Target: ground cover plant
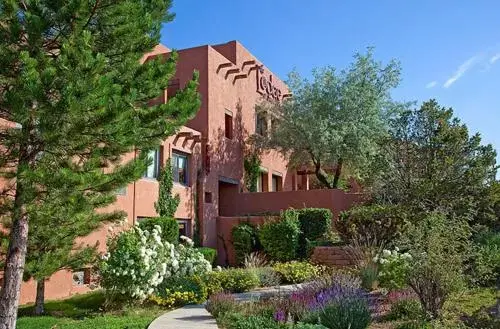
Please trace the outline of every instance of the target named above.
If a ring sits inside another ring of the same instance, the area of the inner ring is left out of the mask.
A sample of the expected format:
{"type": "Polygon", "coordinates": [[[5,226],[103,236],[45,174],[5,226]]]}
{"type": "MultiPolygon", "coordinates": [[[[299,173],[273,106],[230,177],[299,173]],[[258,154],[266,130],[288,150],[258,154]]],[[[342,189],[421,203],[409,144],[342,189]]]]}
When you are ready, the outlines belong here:
{"type": "Polygon", "coordinates": [[[17,325],[17,329],[49,329],[53,328],[62,329],[89,329],[98,328],[121,329],[125,328],[130,329],[144,329],[155,318],[166,311],[166,309],[150,305],[139,306],[137,305],[130,305],[112,309],[105,311],[105,295],[103,291],[97,291],[82,295],[77,295],[68,299],[57,301],[47,301],[45,307],[46,316],[32,316],[34,309],[34,305],[29,305],[21,306],[19,312],[19,317],[17,325]]]}

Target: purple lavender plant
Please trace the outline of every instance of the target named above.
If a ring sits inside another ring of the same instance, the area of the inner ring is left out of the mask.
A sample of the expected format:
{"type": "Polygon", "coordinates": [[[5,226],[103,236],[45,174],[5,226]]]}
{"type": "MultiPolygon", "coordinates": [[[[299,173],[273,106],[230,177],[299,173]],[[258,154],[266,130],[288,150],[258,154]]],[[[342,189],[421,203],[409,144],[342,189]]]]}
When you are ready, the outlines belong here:
{"type": "Polygon", "coordinates": [[[278,322],[282,323],[286,323],[287,319],[286,312],[282,310],[278,310],[274,313],[274,317],[273,315],[275,321],[278,322]]]}
{"type": "Polygon", "coordinates": [[[360,283],[358,279],[348,275],[334,275],[334,276],[318,280],[307,285],[290,295],[284,308],[290,313],[294,321],[299,321],[313,314],[320,314],[325,308],[335,304],[345,306],[359,304],[368,305],[369,302],[365,291],[360,288],[360,283]]]}

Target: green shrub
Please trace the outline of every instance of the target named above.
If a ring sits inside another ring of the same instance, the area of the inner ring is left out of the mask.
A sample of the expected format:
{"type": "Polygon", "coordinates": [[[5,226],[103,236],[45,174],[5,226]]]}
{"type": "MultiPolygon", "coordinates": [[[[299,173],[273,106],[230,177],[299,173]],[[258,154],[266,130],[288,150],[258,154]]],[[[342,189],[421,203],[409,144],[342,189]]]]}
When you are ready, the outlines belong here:
{"type": "Polygon", "coordinates": [[[281,277],[283,283],[299,283],[303,282],[308,281],[316,277],[320,273],[319,268],[314,265],[307,262],[292,261],[285,263],[278,263],[274,265],[274,269],[281,277]]]}
{"type": "Polygon", "coordinates": [[[387,319],[390,320],[413,319],[413,320],[422,318],[423,312],[421,305],[419,301],[415,299],[403,299],[397,301],[392,304],[389,312],[387,315],[387,319]]]}
{"type": "Polygon", "coordinates": [[[433,329],[433,328],[432,324],[424,320],[412,320],[410,321],[404,322],[400,324],[396,325],[395,329],[433,329]]]}
{"type": "Polygon", "coordinates": [[[481,309],[477,311],[471,316],[466,318],[465,323],[468,328],[479,329],[496,329],[500,328],[500,318],[495,318],[495,316],[485,308],[481,308],[481,309]]]}
{"type": "Polygon", "coordinates": [[[223,290],[235,293],[245,292],[257,287],[259,284],[259,279],[257,275],[254,270],[248,269],[243,269],[236,268],[232,269],[229,269],[218,272],[213,272],[212,279],[218,280],[223,290]]]}
{"type": "Polygon", "coordinates": [[[286,325],[278,323],[271,318],[260,316],[252,315],[248,316],[240,313],[230,313],[223,316],[220,322],[223,328],[228,329],[279,329],[286,328],[286,325]]]}
{"type": "Polygon", "coordinates": [[[168,307],[181,306],[194,303],[198,304],[204,302],[207,298],[207,290],[202,279],[196,275],[192,277],[174,277],[164,280],[157,288],[157,294],[150,297],[150,300],[159,305],[168,307]]]}
{"type": "Polygon", "coordinates": [[[207,247],[200,247],[195,249],[198,251],[199,251],[210,264],[214,265],[217,259],[217,253],[216,249],[207,247]]]}
{"type": "Polygon", "coordinates": [[[206,308],[208,312],[212,314],[216,319],[221,315],[233,312],[238,309],[238,305],[233,295],[228,293],[219,293],[211,296],[206,304],[206,308]]]}
{"type": "Polygon", "coordinates": [[[363,289],[370,291],[374,290],[378,288],[378,270],[376,265],[370,263],[363,266],[359,269],[359,272],[361,280],[361,285],[363,289]]]}
{"type": "Polygon", "coordinates": [[[259,278],[259,282],[260,282],[259,286],[263,287],[267,287],[278,286],[281,282],[281,276],[276,270],[271,267],[263,267],[259,268],[255,268],[254,270],[259,278]]]}
{"type": "Polygon", "coordinates": [[[223,290],[220,279],[219,278],[219,272],[215,271],[207,273],[201,276],[201,277],[207,290],[207,294],[210,298],[213,294],[221,293],[223,290]]]}
{"type": "Polygon", "coordinates": [[[298,210],[297,209],[300,228],[302,232],[299,237],[299,243],[298,256],[305,259],[308,255],[307,250],[308,241],[312,242],[324,237],[331,227],[332,214],[329,209],[315,208],[306,208],[298,210]]]}
{"type": "Polygon", "coordinates": [[[357,298],[345,298],[328,305],[324,308],[320,314],[320,323],[330,329],[366,329],[369,325],[371,321],[371,314],[369,308],[368,303],[365,299],[357,298]]]}
{"type": "Polygon", "coordinates": [[[259,238],[266,254],[274,260],[281,261],[288,261],[296,259],[300,232],[298,217],[298,213],[294,210],[285,210],[281,215],[279,220],[268,221],[262,225],[259,231],[259,238]]]}
{"type": "Polygon", "coordinates": [[[488,232],[477,238],[473,249],[472,266],[472,273],[471,277],[473,283],[483,286],[490,286],[495,284],[500,272],[500,233],[488,232]]]}
{"type": "Polygon", "coordinates": [[[408,253],[400,253],[399,248],[395,247],[393,251],[385,249],[374,259],[378,265],[379,269],[379,275],[380,285],[385,288],[392,290],[396,290],[404,288],[407,284],[407,278],[411,268],[412,256],[408,253]]]}
{"type": "Polygon", "coordinates": [[[425,313],[431,319],[438,319],[445,302],[450,297],[452,293],[460,291],[463,287],[463,266],[468,246],[468,239],[470,231],[469,225],[465,219],[456,218],[439,212],[435,212],[426,215],[422,218],[408,226],[403,244],[412,256],[411,268],[408,274],[408,283],[418,296],[425,313]]]}
{"type": "Polygon", "coordinates": [[[166,241],[170,243],[177,244],[179,241],[179,225],[177,221],[173,218],[167,217],[153,217],[151,218],[147,218],[143,219],[139,222],[139,226],[142,230],[146,230],[151,232],[155,225],[160,226],[161,230],[161,237],[162,241],[166,241]]]}
{"type": "Polygon", "coordinates": [[[343,241],[349,241],[356,240],[361,245],[373,245],[374,241],[380,246],[390,246],[401,235],[406,219],[405,213],[401,207],[390,205],[368,205],[366,206],[357,206],[341,213],[338,220],[335,223],[335,227],[343,241]]]}
{"type": "Polygon", "coordinates": [[[296,325],[291,328],[296,329],[328,329],[328,328],[322,325],[316,324],[301,323],[297,323],[296,325]]]}
{"type": "Polygon", "coordinates": [[[256,250],[258,246],[258,239],[257,232],[254,226],[248,223],[242,223],[237,225],[232,228],[232,237],[233,245],[235,252],[235,256],[237,264],[242,264],[245,258],[245,256],[256,250]]]}

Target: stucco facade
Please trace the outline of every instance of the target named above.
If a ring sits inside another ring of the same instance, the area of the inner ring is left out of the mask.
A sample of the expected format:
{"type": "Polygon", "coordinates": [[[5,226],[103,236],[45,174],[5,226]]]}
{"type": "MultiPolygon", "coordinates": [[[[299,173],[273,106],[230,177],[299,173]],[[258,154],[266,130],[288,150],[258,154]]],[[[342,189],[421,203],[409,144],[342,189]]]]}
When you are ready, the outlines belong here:
{"type": "MultiPolygon", "coordinates": [[[[176,78],[181,88],[191,77],[194,70],[199,71],[199,90],[202,96],[201,107],[196,117],[185,125],[200,132],[202,136],[201,143],[202,157],[201,168],[198,178],[198,214],[201,236],[204,246],[216,247],[217,242],[216,219],[220,214],[220,204],[226,193],[240,193],[243,188],[245,145],[247,138],[256,132],[256,104],[269,97],[278,100],[288,96],[288,90],[285,84],[236,40],[221,45],[207,45],[178,51],[179,55],[176,78]],[[231,132],[226,131],[228,127],[232,127],[231,132]],[[231,123],[227,124],[228,118],[231,123]]],[[[289,171],[285,159],[274,150],[261,155],[262,182],[263,190],[292,190],[296,188],[296,175],[289,171]],[[275,181],[273,185],[273,174],[275,181]]],[[[271,127],[271,118],[266,116],[267,126],[271,127]]]]}
{"type": "MultiPolygon", "coordinates": [[[[158,168],[153,168],[150,173],[117,193],[117,202],[102,211],[119,209],[127,212],[127,224],[133,225],[142,218],[156,216],[154,204],[158,197],[158,182],[153,173],[161,166],[170,165],[168,159],[178,159],[186,172],[179,173],[174,186],[174,193],[179,195],[181,200],[175,216],[178,220],[184,234],[192,236],[196,224],[203,245],[216,248],[219,241],[218,220],[219,216],[244,216],[246,212],[275,211],[288,208],[291,202],[299,207],[308,204],[330,208],[333,198],[347,198],[342,201],[334,200],[345,208],[356,198],[335,192],[320,192],[304,196],[302,191],[292,195],[286,191],[307,190],[309,185],[307,173],[301,175],[287,167],[287,161],[277,151],[269,151],[261,155],[261,173],[259,191],[271,193],[269,198],[262,193],[251,195],[244,190],[244,162],[247,138],[257,132],[263,134],[263,125],[270,129],[272,125],[272,116],[257,116],[256,105],[267,99],[278,101],[290,96],[286,85],[236,40],[224,44],[203,46],[179,50],[176,75],[165,92],[151,103],[163,102],[191,79],[195,70],[199,72],[199,92],[201,96],[201,106],[196,116],[185,125],[177,134],[164,141],[155,156],[158,168]],[[239,206],[235,202],[253,203],[239,206]]],[[[46,284],[46,298],[63,298],[89,289],[86,281],[79,285],[74,282],[75,273],[68,271],[59,271],[46,284]]],[[[90,244],[98,242],[100,251],[104,252],[106,248],[106,239],[111,233],[104,227],[79,241],[90,244]]],[[[35,283],[29,282],[23,285],[21,303],[33,302],[35,297],[35,283]]],[[[168,57],[171,51],[160,44],[140,60],[145,61],[154,56],[168,57]]],[[[129,153],[123,159],[128,161],[138,154],[129,153]]]]}

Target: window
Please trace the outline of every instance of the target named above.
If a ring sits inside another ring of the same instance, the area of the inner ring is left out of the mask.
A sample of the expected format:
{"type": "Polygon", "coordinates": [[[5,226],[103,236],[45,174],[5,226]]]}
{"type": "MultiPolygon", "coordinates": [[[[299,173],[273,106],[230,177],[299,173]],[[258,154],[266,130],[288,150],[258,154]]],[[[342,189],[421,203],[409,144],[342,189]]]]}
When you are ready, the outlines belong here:
{"type": "Polygon", "coordinates": [[[180,88],[180,83],[179,79],[173,79],[168,82],[167,91],[167,97],[170,98],[174,97],[176,95],[180,88]]]}
{"type": "Polygon", "coordinates": [[[256,114],[256,133],[261,135],[264,136],[267,134],[267,116],[265,112],[261,112],[256,114]]]}
{"type": "Polygon", "coordinates": [[[225,137],[229,139],[232,139],[233,137],[233,120],[232,115],[226,112],[225,115],[225,137]]]}
{"type": "Polygon", "coordinates": [[[268,184],[268,173],[263,171],[260,173],[257,183],[257,192],[267,192],[269,191],[268,184]]]}
{"type": "Polygon", "coordinates": [[[160,152],[158,148],[157,150],[153,150],[148,152],[148,158],[151,159],[151,163],[149,164],[145,173],[143,177],[148,178],[154,178],[154,179],[158,178],[160,170],[160,152]]]}
{"type": "Polygon", "coordinates": [[[81,286],[90,284],[91,278],[91,274],[90,269],[86,268],[88,269],[83,269],[78,271],[74,271],[73,274],[73,285],[77,286],[81,286]]]}
{"type": "Polygon", "coordinates": [[[282,177],[278,175],[274,175],[273,173],[272,178],[272,191],[274,192],[281,191],[282,189],[282,177]]]}
{"type": "Polygon", "coordinates": [[[189,220],[185,220],[179,219],[177,221],[179,225],[179,236],[183,235],[184,236],[189,237],[190,235],[189,224],[189,220]]]}
{"type": "Polygon", "coordinates": [[[181,183],[179,184],[187,185],[188,183],[188,159],[187,155],[182,154],[178,153],[173,153],[172,156],[172,168],[173,178],[174,182],[181,183]]]}
{"type": "Polygon", "coordinates": [[[205,192],[205,203],[212,203],[212,193],[210,192],[205,192]]]}

